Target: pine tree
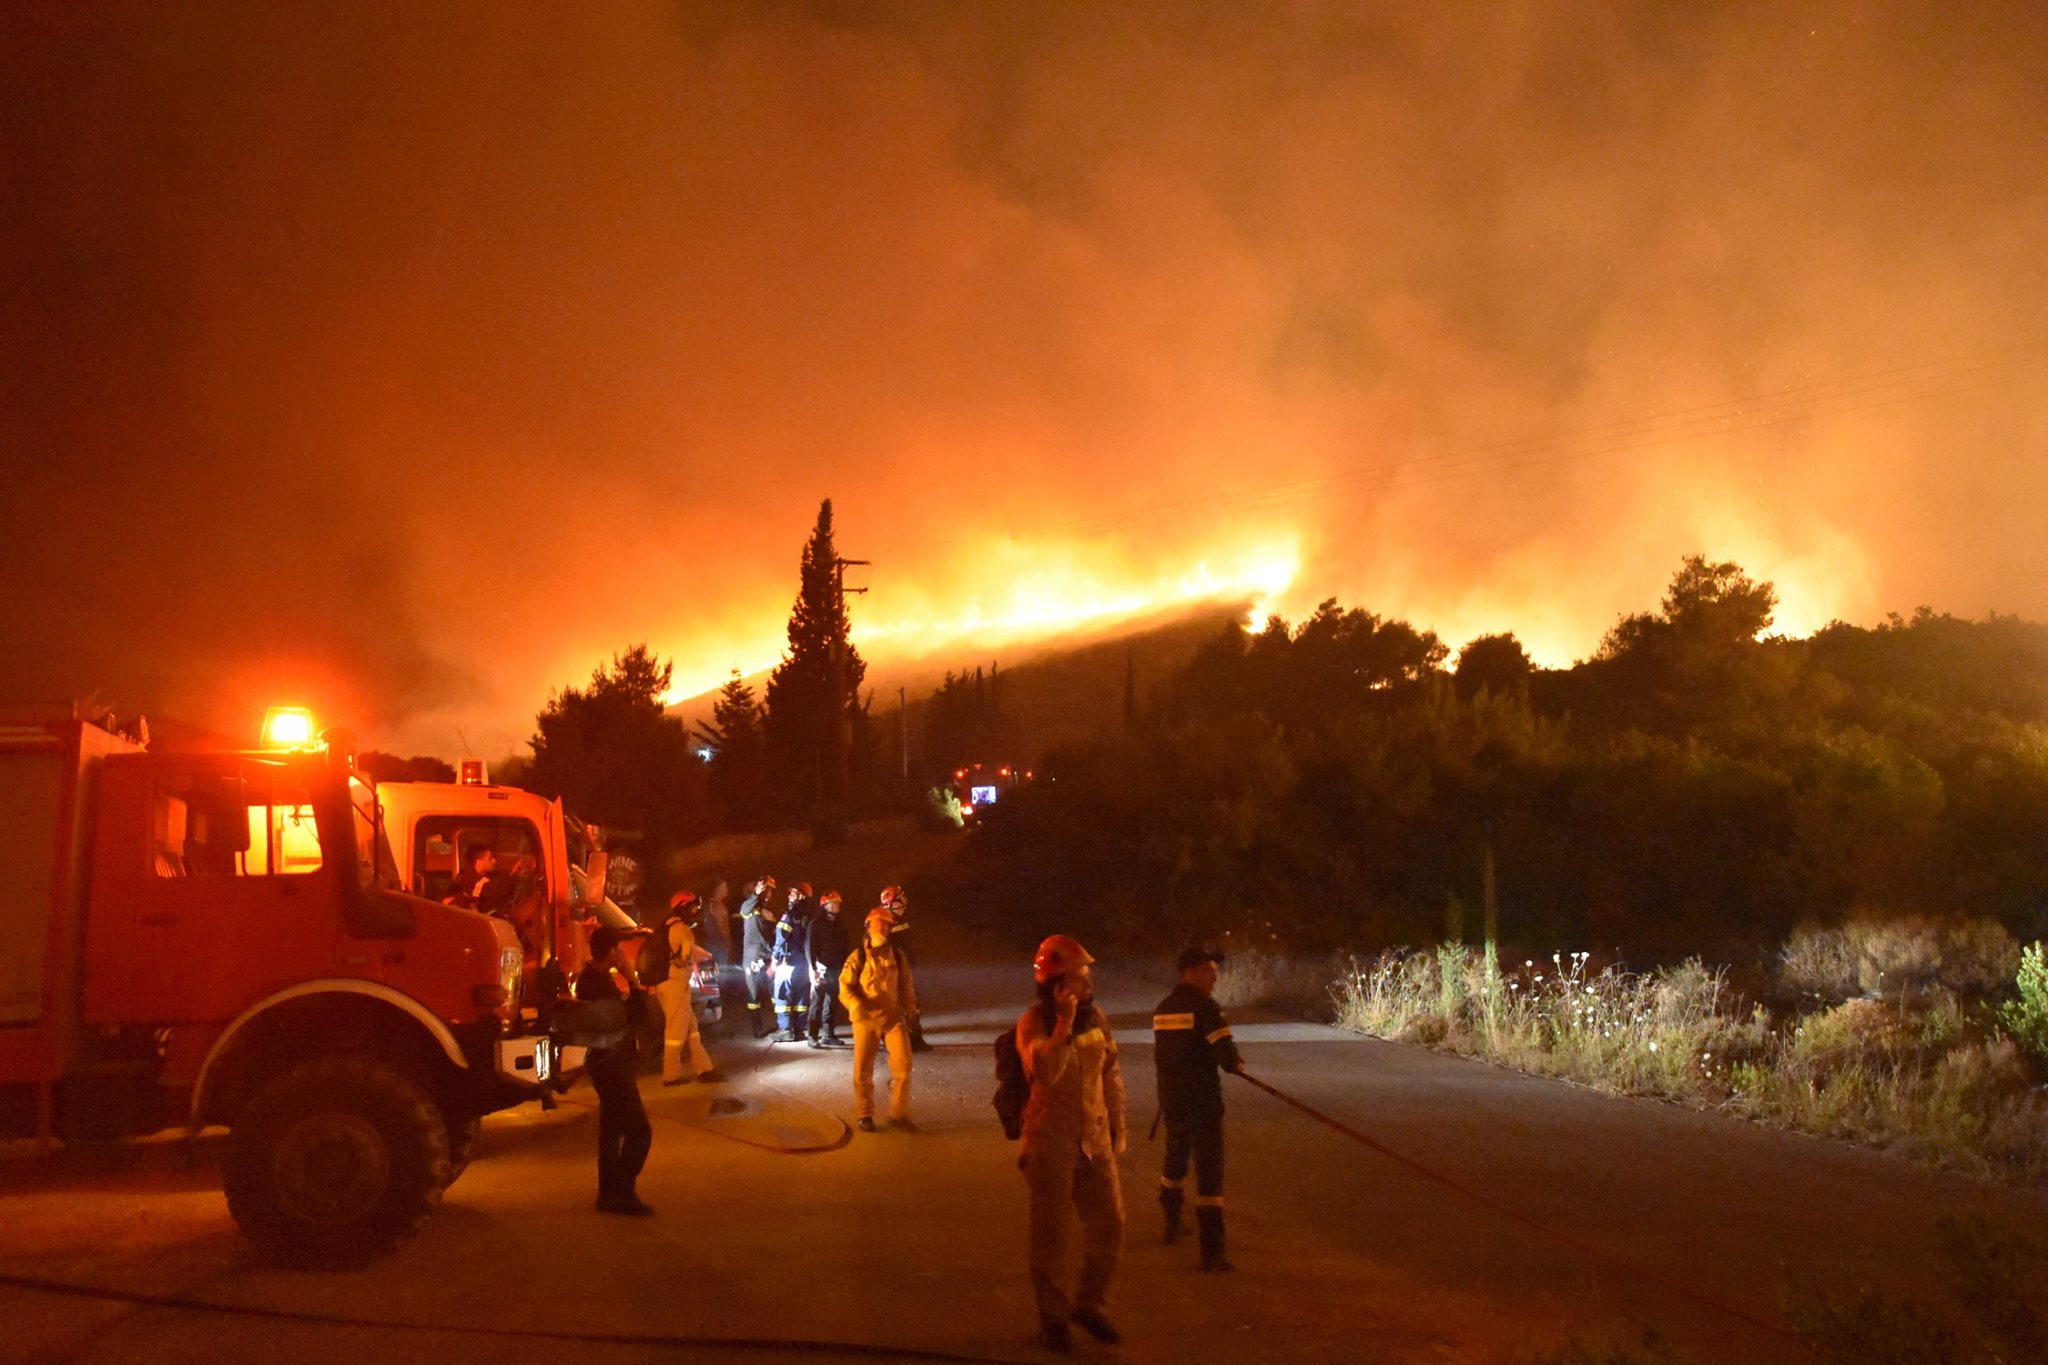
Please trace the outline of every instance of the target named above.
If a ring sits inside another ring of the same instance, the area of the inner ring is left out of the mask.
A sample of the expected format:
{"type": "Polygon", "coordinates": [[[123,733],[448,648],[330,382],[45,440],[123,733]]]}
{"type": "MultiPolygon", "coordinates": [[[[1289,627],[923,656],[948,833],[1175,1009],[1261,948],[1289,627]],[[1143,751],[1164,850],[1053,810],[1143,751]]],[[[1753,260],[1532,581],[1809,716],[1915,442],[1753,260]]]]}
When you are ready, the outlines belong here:
{"type": "Polygon", "coordinates": [[[772,786],[762,708],[753,691],[735,668],[714,704],[712,722],[699,725],[699,737],[712,753],[709,776],[711,793],[725,828],[739,830],[764,829],[774,819],[772,786]]]}
{"type": "Polygon", "coordinates": [[[841,571],[833,538],[831,500],[822,501],[816,525],[802,552],[798,592],[789,618],[785,656],[771,674],[766,687],[766,735],[788,807],[798,810],[813,804],[832,807],[845,801],[844,766],[853,746],[853,729],[865,720],[859,700],[866,666],[851,642],[839,575],[841,571]]]}

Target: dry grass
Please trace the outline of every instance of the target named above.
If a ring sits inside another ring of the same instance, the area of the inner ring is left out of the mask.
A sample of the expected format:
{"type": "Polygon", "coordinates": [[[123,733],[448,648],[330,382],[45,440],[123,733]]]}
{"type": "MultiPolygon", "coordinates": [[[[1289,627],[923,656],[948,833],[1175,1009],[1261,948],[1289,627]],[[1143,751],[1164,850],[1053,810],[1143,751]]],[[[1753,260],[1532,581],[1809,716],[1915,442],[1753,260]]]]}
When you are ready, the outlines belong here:
{"type": "Polygon", "coordinates": [[[1990,1012],[1938,987],[1911,1000],[1854,1000],[1783,1023],[1731,1000],[1721,973],[1693,962],[1657,972],[1591,971],[1584,953],[1502,967],[1480,952],[1449,944],[1432,952],[1393,952],[1346,972],[1334,988],[1339,1024],[1366,1033],[1483,1057],[1533,1073],[1563,1077],[1615,1093],[1652,1096],[1729,1111],[1788,1128],[1857,1140],[1974,1173],[2027,1184],[2048,1183],[2048,1095],[2032,1087],[2026,1058],[1999,1030],[1990,1012]]]}

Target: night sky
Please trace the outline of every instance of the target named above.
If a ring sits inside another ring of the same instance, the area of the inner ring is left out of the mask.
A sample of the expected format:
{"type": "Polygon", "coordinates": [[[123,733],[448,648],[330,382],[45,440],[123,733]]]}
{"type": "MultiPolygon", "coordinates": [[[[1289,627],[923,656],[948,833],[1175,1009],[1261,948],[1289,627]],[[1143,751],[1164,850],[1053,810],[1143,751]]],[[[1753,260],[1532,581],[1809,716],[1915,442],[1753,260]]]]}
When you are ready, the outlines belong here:
{"type": "Polygon", "coordinates": [[[307,700],[389,748],[508,753],[551,689],[638,640],[675,659],[686,691],[772,661],[817,500],[835,498],[843,553],[877,561],[855,618],[875,659],[957,639],[965,655],[1071,617],[1215,591],[1257,593],[1287,612],[1332,594],[1462,639],[1511,628],[1548,664],[1585,656],[1618,613],[1653,606],[1683,553],[1732,558],[1780,585],[1788,631],[1917,607],[2048,616],[2048,18],[2038,4],[1061,4],[15,4],[0,10],[0,415],[7,523],[0,563],[0,699],[87,693],[241,733],[268,701],[307,700]]]}

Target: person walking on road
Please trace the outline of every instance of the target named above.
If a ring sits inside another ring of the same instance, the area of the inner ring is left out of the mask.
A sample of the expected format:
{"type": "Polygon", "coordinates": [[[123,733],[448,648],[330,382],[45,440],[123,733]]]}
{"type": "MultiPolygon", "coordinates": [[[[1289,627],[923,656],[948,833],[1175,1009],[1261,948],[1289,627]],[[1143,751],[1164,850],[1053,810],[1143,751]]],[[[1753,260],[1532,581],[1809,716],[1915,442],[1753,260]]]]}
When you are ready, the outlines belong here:
{"type": "Polygon", "coordinates": [[[644,1006],[644,993],[618,949],[622,932],[609,926],[599,926],[590,933],[590,958],[574,983],[576,999],[586,1002],[615,1002],[622,1006],[624,1025],[615,1043],[589,1049],[585,1067],[599,1100],[597,1209],[606,1213],[646,1216],[654,1210],[638,1197],[634,1186],[650,1151],[652,1131],[637,1087],[636,1016],[644,1006]]]}
{"type": "Polygon", "coordinates": [[[843,899],[837,890],[829,890],[818,900],[818,913],[812,917],[807,938],[808,972],[811,984],[809,1017],[807,1027],[809,1047],[821,1049],[849,1046],[837,1036],[837,1023],[842,1007],[838,999],[840,969],[849,953],[850,947],[846,923],[840,914],[843,899]]]}
{"type": "Polygon", "coordinates": [[[755,879],[741,907],[742,931],[742,964],[747,994],[747,1010],[753,1036],[758,1039],[770,1030],[766,1011],[772,1008],[770,966],[777,917],[773,913],[772,897],[776,884],[774,878],[764,875],[755,879]]]}
{"type": "MultiPolygon", "coordinates": [[[[881,891],[880,904],[892,914],[891,934],[894,945],[906,962],[912,961],[909,914],[909,899],[906,891],[900,886],[890,884],[881,891]]],[[[913,1012],[909,1020],[909,1036],[913,1051],[922,1052],[930,1050],[931,1046],[924,1037],[921,1021],[921,1013],[913,1012]]]]}
{"type": "Polygon", "coordinates": [[[1165,1241],[1170,1245],[1180,1236],[1185,1184],[1191,1157],[1196,1179],[1196,1208],[1202,1271],[1217,1272],[1233,1269],[1225,1253],[1223,1182],[1224,1164],[1223,1107],[1220,1072],[1239,1072],[1243,1066],[1226,1017],[1212,996],[1223,954],[1199,946],[1187,948],[1178,958],[1179,984],[1156,1006],[1153,1021],[1158,1096],[1166,1132],[1165,1160],[1159,1195],[1164,1217],[1165,1241]]]}
{"type": "Polygon", "coordinates": [[[671,899],[670,912],[657,929],[655,939],[642,952],[641,985],[651,989],[663,1012],[662,1085],[675,1086],[697,1080],[713,1082],[725,1079],[715,1067],[703,1043],[692,997],[691,978],[694,965],[712,956],[698,945],[689,919],[698,902],[693,892],[679,891],[671,899]]]}
{"type": "Polygon", "coordinates": [[[1125,1218],[1116,1157],[1126,1150],[1125,1094],[1116,1047],[1107,1019],[1092,999],[1092,958],[1078,942],[1063,934],[1046,938],[1033,959],[1038,998],[1016,1025],[1016,1044],[1032,1089],[1023,1116],[1019,1164],[1026,1177],[1030,1198],[1030,1274],[1044,1347],[1062,1353],[1072,1350],[1071,1322],[1108,1345],[1122,1338],[1104,1315],[1106,1297],[1120,1259],[1125,1218]],[[1083,1230],[1083,1260],[1076,1292],[1070,1298],[1063,1286],[1070,1223],[1077,1213],[1083,1230]]]}
{"type": "Polygon", "coordinates": [[[809,884],[801,882],[789,887],[787,907],[776,927],[771,956],[772,993],[777,1027],[774,1041],[795,1042],[804,1038],[807,1019],[810,981],[807,944],[811,917],[809,884]]]}
{"type": "Polygon", "coordinates": [[[880,906],[866,916],[863,940],[848,957],[839,974],[841,1002],[846,1005],[853,1032],[854,1089],[858,1128],[864,1132],[876,1132],[873,1076],[877,1052],[886,1048],[891,1076],[889,1122],[894,1126],[910,1130],[909,1101],[913,1061],[907,1023],[917,1004],[910,964],[891,944],[892,915],[880,906]]]}

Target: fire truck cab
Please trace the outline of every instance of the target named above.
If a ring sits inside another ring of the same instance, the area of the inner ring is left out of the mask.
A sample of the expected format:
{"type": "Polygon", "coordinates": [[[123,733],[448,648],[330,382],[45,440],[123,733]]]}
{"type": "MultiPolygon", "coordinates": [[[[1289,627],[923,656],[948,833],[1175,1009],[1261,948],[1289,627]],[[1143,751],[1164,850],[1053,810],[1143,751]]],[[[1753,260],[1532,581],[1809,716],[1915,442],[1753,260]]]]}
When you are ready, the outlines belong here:
{"type": "Polygon", "coordinates": [[[481,1115],[538,1096],[553,1067],[549,1039],[522,1021],[523,949],[511,923],[401,892],[371,786],[355,774],[350,756],[314,741],[304,716],[297,735],[253,752],[162,753],[73,707],[0,707],[0,1133],[83,1140],[221,1124],[230,1129],[223,1179],[230,1210],[245,1233],[276,1261],[317,1265],[351,1264],[378,1255],[413,1230],[467,1162],[481,1115]]]}

